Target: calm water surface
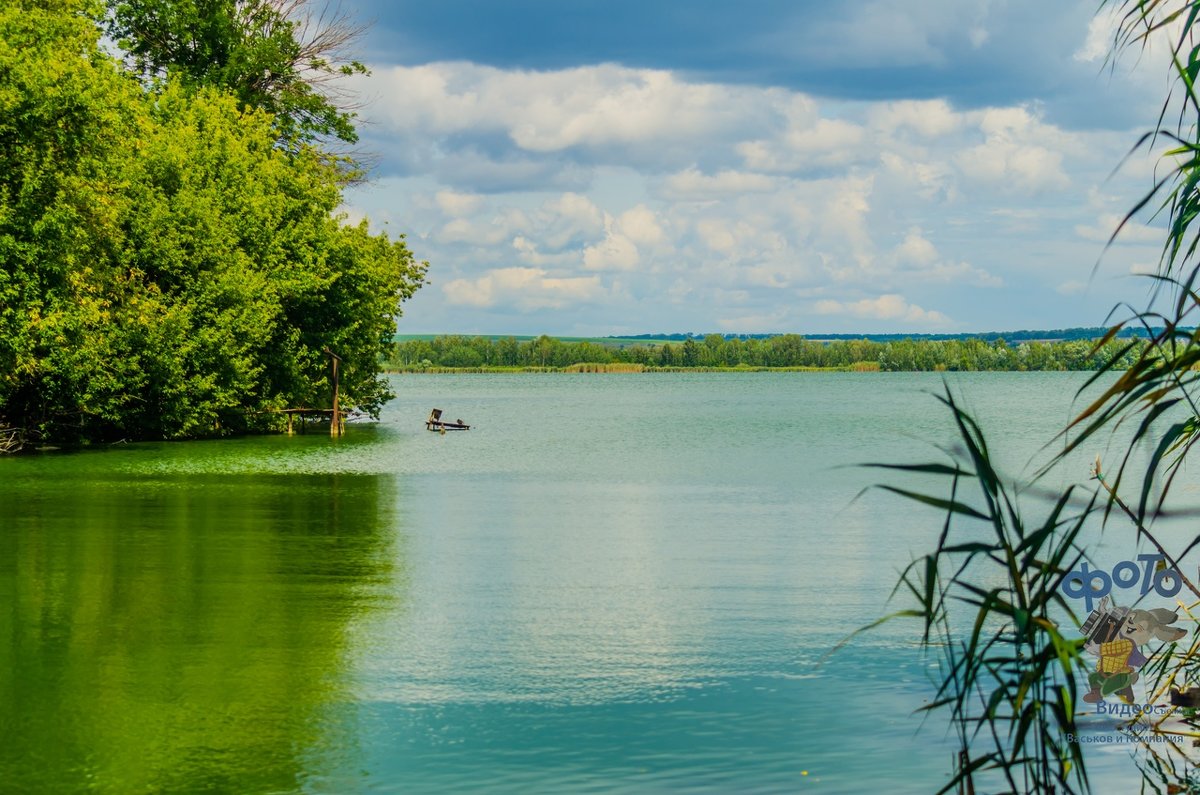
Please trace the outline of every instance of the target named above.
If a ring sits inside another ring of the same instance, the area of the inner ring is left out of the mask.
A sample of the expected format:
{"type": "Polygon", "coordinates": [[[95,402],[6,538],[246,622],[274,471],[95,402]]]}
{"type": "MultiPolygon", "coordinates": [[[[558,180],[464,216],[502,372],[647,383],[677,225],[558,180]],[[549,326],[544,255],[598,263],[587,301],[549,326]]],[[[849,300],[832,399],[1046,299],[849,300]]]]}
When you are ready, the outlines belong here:
{"type": "MultiPolygon", "coordinates": [[[[935,374],[745,374],[426,376],[400,378],[380,424],[353,427],[341,441],[322,435],[121,446],[95,452],[0,460],[0,792],[441,792],[933,792],[947,779],[952,746],[940,721],[913,717],[932,690],[912,625],[890,624],[829,657],[831,646],[882,613],[897,571],[931,544],[941,517],[875,491],[854,498],[880,476],[851,463],[935,459],[933,444],[951,441],[948,417],[929,394],[943,383],[935,374]],[[469,433],[430,434],[422,423],[434,405],[477,426],[469,433]]],[[[1075,374],[970,374],[951,381],[994,434],[1000,457],[1016,473],[1061,426],[1083,377],[1075,374]]],[[[1105,749],[1094,765],[1112,783],[1133,780],[1126,754],[1105,749]]]]}

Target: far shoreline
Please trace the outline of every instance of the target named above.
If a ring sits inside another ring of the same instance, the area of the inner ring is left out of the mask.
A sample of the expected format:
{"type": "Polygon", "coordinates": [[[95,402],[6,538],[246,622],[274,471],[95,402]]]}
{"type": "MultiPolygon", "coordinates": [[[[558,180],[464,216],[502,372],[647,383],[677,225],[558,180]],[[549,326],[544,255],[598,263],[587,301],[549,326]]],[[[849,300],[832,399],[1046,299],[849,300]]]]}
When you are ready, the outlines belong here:
{"type": "Polygon", "coordinates": [[[869,362],[859,366],[819,367],[811,366],[684,367],[680,366],[668,367],[659,366],[635,368],[626,365],[617,367],[601,365],[575,365],[564,367],[509,367],[501,366],[461,367],[434,367],[405,369],[387,368],[382,370],[382,374],[404,376],[439,375],[517,374],[522,375],[550,374],[563,375],[588,374],[657,374],[708,373],[729,374],[754,373],[928,373],[1095,373],[1100,369],[983,369],[945,368],[901,370],[883,370],[876,362],[869,362]]]}

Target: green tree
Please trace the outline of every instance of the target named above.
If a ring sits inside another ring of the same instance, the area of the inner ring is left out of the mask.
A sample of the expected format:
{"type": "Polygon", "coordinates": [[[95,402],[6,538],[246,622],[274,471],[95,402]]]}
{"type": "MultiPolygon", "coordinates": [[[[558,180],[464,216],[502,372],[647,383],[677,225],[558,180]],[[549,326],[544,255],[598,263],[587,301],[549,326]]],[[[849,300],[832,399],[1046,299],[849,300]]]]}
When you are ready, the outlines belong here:
{"type": "Polygon", "coordinates": [[[541,367],[554,366],[554,355],[560,343],[544,334],[526,344],[529,363],[541,367]]]}
{"type": "Polygon", "coordinates": [[[358,141],[352,113],[332,82],[338,77],[367,72],[362,64],[346,56],[346,50],[363,31],[340,12],[312,12],[306,0],[108,0],[107,29],[128,57],[132,69],[148,82],[170,76],[187,87],[212,86],[227,90],[245,106],[271,113],[280,136],[287,141],[310,141],[328,135],[350,144],[358,141]]]}
{"type": "Polygon", "coordinates": [[[495,342],[496,354],[496,363],[505,366],[514,366],[518,364],[519,358],[519,345],[514,337],[508,336],[495,342]]]}
{"type": "Polygon", "coordinates": [[[477,368],[484,364],[484,357],[477,348],[465,344],[461,344],[448,349],[441,358],[439,364],[446,367],[477,368]]]}
{"type": "Polygon", "coordinates": [[[0,10],[0,74],[10,76],[0,99],[0,417],[55,439],[170,438],[218,434],[266,427],[268,410],[286,405],[329,406],[327,346],[342,356],[342,402],[376,414],[389,393],[378,372],[380,354],[390,342],[401,303],[421,285],[426,265],[416,262],[404,244],[337,218],[342,174],[317,150],[306,147],[288,154],[276,147],[277,129],[270,113],[244,110],[235,98],[212,87],[189,89],[171,81],[150,96],[99,49],[98,32],[83,13],[93,6],[69,1],[51,7],[24,0],[0,10]]]}
{"type": "Polygon", "coordinates": [[[679,359],[680,364],[685,367],[695,367],[699,362],[699,347],[693,338],[688,337],[683,343],[680,348],[679,359]]]}

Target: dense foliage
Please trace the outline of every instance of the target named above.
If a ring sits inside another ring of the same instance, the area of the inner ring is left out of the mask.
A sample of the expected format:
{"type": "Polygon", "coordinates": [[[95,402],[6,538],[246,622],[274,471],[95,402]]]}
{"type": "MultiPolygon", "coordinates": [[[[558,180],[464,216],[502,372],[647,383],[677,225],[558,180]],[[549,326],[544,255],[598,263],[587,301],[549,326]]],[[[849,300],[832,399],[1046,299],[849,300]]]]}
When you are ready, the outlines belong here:
{"type": "Polygon", "coordinates": [[[53,440],[196,437],[267,427],[271,408],[330,405],[327,346],[342,356],[342,404],[376,412],[389,394],[378,374],[379,354],[394,332],[399,303],[421,285],[425,265],[415,262],[405,244],[345,223],[335,214],[341,201],[342,171],[326,154],[311,146],[281,147],[274,116],[247,106],[226,89],[171,79],[150,89],[99,47],[98,8],[80,0],[18,0],[0,7],[0,424],[22,426],[53,440]]]}
{"type": "Polygon", "coordinates": [[[281,139],[290,142],[331,136],[351,144],[357,140],[352,113],[336,104],[328,78],[367,71],[362,64],[346,57],[343,50],[359,31],[345,17],[327,10],[314,13],[305,7],[305,0],[108,0],[107,32],[122,45],[131,69],[149,84],[168,75],[189,86],[216,86],[233,95],[242,105],[270,112],[281,139]]]}
{"type": "Polygon", "coordinates": [[[1126,367],[1135,360],[1140,345],[1125,350],[1127,343],[1111,341],[1098,348],[1093,341],[1031,342],[1009,346],[1003,339],[990,343],[975,339],[876,342],[864,339],[817,342],[790,333],[762,339],[729,337],[713,334],[700,339],[688,338],[681,343],[616,345],[588,341],[568,342],[545,336],[519,343],[515,338],[443,336],[428,340],[412,340],[395,343],[386,366],[392,369],[419,370],[434,367],[470,368],[491,367],[515,367],[560,368],[582,363],[609,364],[626,363],[651,367],[800,367],[849,368],[868,363],[884,371],[995,370],[1097,370],[1119,351],[1126,367]]]}

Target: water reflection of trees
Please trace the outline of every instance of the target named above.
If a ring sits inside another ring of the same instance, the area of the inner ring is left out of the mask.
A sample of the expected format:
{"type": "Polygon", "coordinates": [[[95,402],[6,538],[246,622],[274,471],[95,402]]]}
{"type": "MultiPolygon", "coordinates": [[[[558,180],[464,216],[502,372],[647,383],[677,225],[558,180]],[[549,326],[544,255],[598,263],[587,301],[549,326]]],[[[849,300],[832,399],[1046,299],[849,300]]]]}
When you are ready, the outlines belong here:
{"type": "Polygon", "coordinates": [[[291,791],[343,758],[353,740],[338,737],[340,706],[347,701],[345,667],[355,620],[392,596],[397,556],[391,528],[391,479],[371,476],[208,476],[59,483],[48,489],[0,483],[2,501],[20,507],[0,536],[0,781],[17,791],[291,791]]]}

